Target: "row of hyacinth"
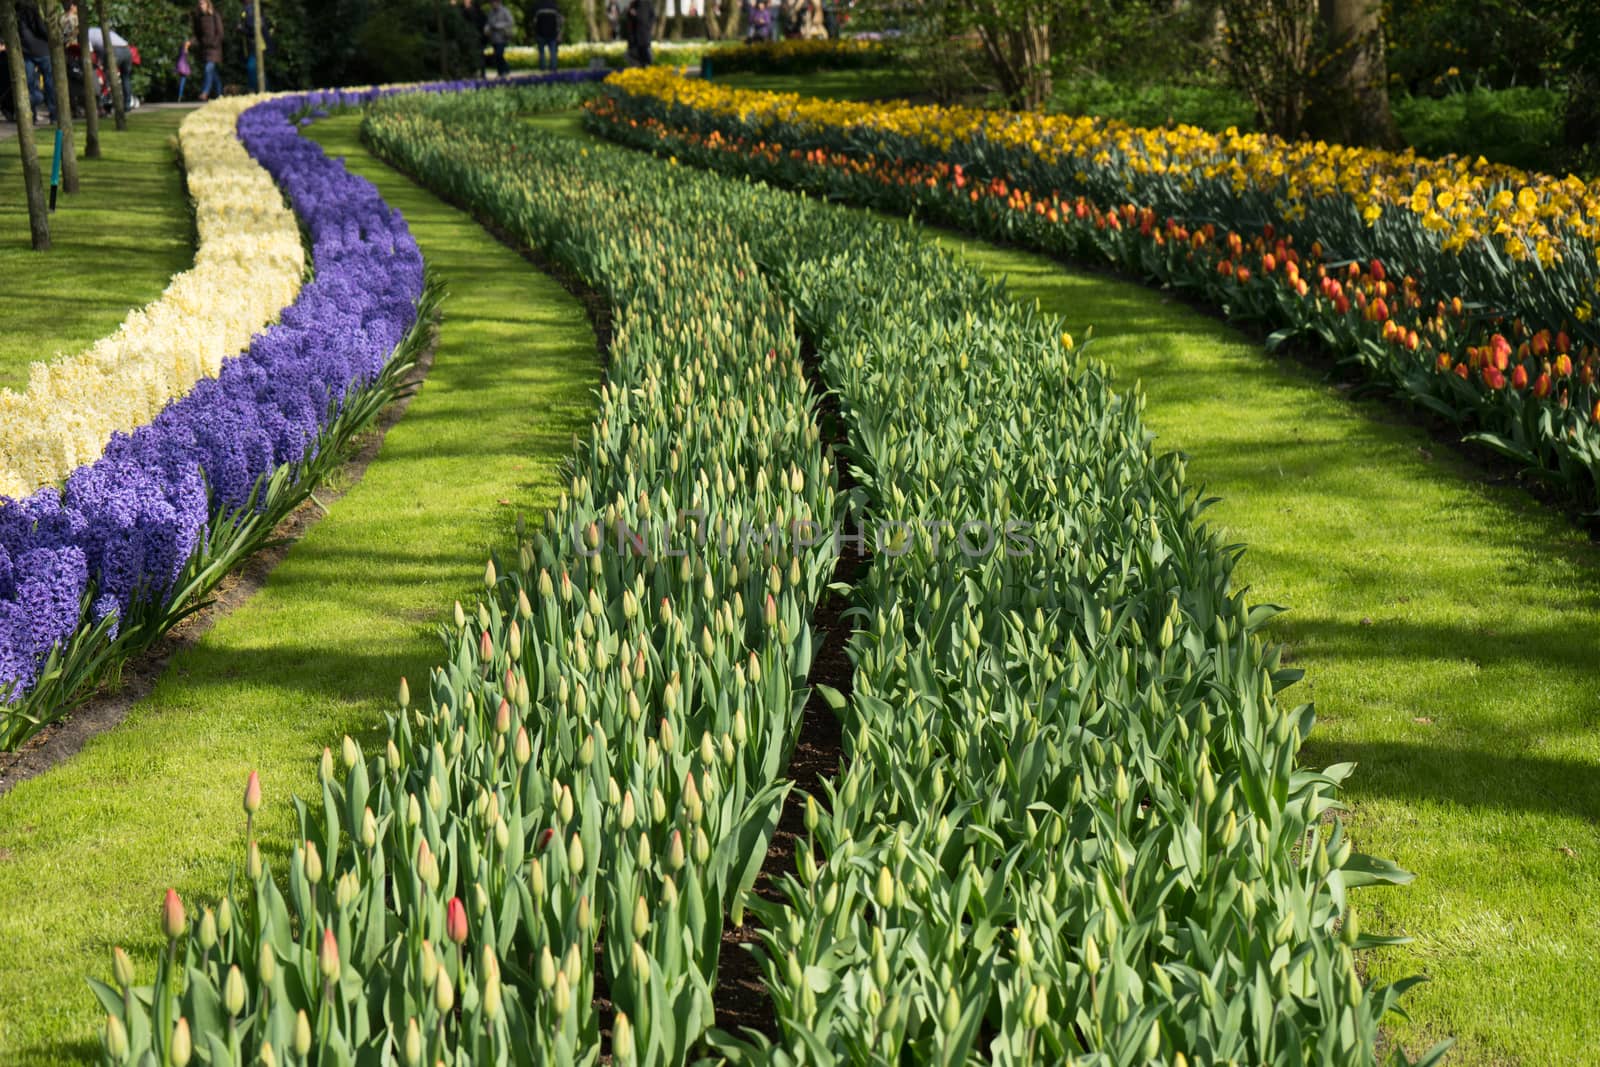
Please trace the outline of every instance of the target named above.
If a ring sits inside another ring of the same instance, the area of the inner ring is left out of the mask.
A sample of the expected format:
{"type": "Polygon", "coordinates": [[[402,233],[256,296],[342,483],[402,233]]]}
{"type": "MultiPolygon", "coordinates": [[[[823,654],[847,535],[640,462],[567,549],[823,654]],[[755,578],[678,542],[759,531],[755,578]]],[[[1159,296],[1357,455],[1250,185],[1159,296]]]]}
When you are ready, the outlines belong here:
{"type": "MultiPolygon", "coordinates": [[[[135,603],[164,602],[219,516],[262,501],[251,496],[265,477],[308,457],[350,393],[371,384],[413,324],[425,281],[423,260],[400,214],[385,203],[375,188],[297,134],[313,114],[357,106],[393,92],[457,90],[475,83],[451,82],[414,87],[332,90],[272,99],[241,114],[238,137],[282,189],[309,234],[315,274],[277,324],[257,335],[246,352],[225,361],[218,377],[203,380],[144,427],[113,438],[100,458],[75,470],[61,487],[47,487],[22,500],[0,499],[0,690],[15,700],[33,686],[48,655],[84,625],[82,603],[93,588],[92,621],[124,616],[135,603]]],[[[513,79],[512,83],[594,81],[605,73],[571,72],[540,79],[513,79]]]]}

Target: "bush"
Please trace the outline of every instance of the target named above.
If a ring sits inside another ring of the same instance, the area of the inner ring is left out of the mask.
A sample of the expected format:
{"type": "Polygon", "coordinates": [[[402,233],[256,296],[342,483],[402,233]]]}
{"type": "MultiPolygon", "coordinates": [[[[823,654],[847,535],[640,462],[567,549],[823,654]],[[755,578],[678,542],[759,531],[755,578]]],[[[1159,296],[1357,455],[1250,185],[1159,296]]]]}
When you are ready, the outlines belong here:
{"type": "Polygon", "coordinates": [[[1250,102],[1234,89],[1224,86],[1168,84],[1127,84],[1098,79],[1067,82],[1056,89],[1048,108],[1055,112],[1109,118],[1140,126],[1190,125],[1213,131],[1220,131],[1230,127],[1253,129],[1257,120],[1250,102]]]}
{"type": "Polygon", "coordinates": [[[1476,88],[1438,98],[1422,96],[1395,96],[1391,102],[1397,123],[1407,142],[1421,154],[1431,156],[1454,154],[1530,169],[1547,170],[1559,167],[1563,94],[1551,89],[1519,88],[1496,90],[1476,88]]]}

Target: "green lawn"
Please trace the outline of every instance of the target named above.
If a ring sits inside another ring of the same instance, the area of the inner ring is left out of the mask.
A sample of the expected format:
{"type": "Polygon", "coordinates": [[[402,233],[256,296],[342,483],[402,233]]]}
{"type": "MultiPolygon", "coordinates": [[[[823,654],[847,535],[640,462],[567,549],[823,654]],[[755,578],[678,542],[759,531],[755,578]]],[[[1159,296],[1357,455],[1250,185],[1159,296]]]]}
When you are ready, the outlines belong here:
{"type": "Polygon", "coordinates": [[[1124,389],[1141,381],[1158,445],[1190,454],[1191,478],[1222,499],[1211,515],[1230,541],[1249,545],[1240,574],[1257,600],[1290,606],[1271,630],[1307,678],[1287,695],[1316,702],[1320,723],[1303,756],[1308,766],[1357,761],[1346,795],[1359,848],[1397,861],[1419,876],[1410,887],[1362,891],[1355,897],[1367,930],[1411,934],[1414,945],[1367,955],[1371,976],[1382,981],[1422,972],[1432,978],[1404,1000],[1414,1024],[1394,1023],[1391,1033],[1415,1054],[1445,1035],[1459,1039],[1450,1063],[1589,1063],[1600,1040],[1600,974],[1589,962],[1600,937],[1600,669],[1600,555],[1566,520],[1513,489],[1486,487],[1473,468],[1377,403],[1358,403],[1296,364],[1274,359],[1227,327],[1141,286],[1076,272],[1043,258],[942,235],[942,242],[991,274],[1005,275],[1015,296],[1062,315],[1080,337],[1094,326],[1095,352],[1113,366],[1124,389]]]}
{"type": "MultiPolygon", "coordinates": [[[[117,133],[108,121],[101,126],[102,158],[79,161],[81,188],[73,197],[62,195],[51,221],[53,249],[45,253],[32,252],[16,140],[0,140],[0,278],[5,278],[5,311],[0,336],[0,386],[19,388],[26,386],[29,363],[77,353],[115,330],[129,310],[149,303],[165,289],[172,275],[193,265],[195,238],[191,207],[178,164],[175,132],[188,110],[148,110],[130,114],[128,131],[117,133]]],[[[47,182],[54,129],[37,130],[47,182]]]]}
{"type": "Polygon", "coordinates": [[[289,794],[309,790],[319,750],[345,733],[374,740],[402,673],[417,682],[440,655],[432,627],[480,581],[488,548],[508,541],[516,508],[536,514],[556,500],[573,433],[587,425],[599,376],[592,331],[579,303],[476,225],[367,157],[356,141],[357,118],[349,116],[313,128],[317,137],[378,182],[390,204],[404,212],[431,266],[449,286],[441,342],[430,378],[361,481],[292,550],[260,593],[172,663],[155,693],[135,708],[124,724],[92,741],[78,757],[0,799],[0,1064],[42,1066],[94,1057],[100,1018],[84,975],[108,976],[111,946],[128,946],[146,978],[159,945],[157,918],[164,887],[176,886],[192,906],[213,897],[243,857],[242,788],[249,769],[260,769],[267,798],[261,832],[280,863],[292,822],[289,794]]]}

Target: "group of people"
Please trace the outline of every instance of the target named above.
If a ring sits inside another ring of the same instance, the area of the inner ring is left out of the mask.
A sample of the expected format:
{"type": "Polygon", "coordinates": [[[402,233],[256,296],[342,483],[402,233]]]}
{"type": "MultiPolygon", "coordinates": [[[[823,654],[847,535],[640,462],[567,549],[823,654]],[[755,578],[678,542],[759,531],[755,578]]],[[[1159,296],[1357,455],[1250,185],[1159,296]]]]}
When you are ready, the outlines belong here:
{"type": "MultiPolygon", "coordinates": [[[[35,124],[57,123],[59,117],[54,84],[55,68],[49,42],[49,26],[36,0],[14,0],[28,95],[35,124]]],[[[110,57],[106,55],[106,36],[100,27],[91,25],[88,30],[90,49],[97,68],[97,81],[102,87],[95,105],[103,110],[109,107],[106,77],[118,76],[126,108],[135,108],[140,104],[132,93],[132,68],[139,62],[137,50],[113,30],[110,34],[110,57]]],[[[68,69],[69,92],[74,97],[74,108],[81,106],[81,59],[78,46],[79,14],[77,3],[69,3],[61,13],[59,27],[68,69]]],[[[0,80],[0,111],[12,117],[16,109],[11,90],[12,81],[9,75],[0,80]]],[[[0,69],[7,63],[5,42],[0,40],[0,69]]]]}
{"type": "MultiPolygon", "coordinates": [[[[504,52],[516,36],[516,18],[511,9],[501,0],[487,0],[487,4],[475,0],[460,0],[461,15],[467,20],[478,40],[479,77],[487,75],[488,57],[491,53],[498,76],[505,79],[511,73],[504,52]]],[[[563,30],[564,18],[556,0],[536,0],[530,13],[532,36],[537,47],[539,69],[554,72],[558,67],[558,51],[563,30]]]]}
{"type": "Polygon", "coordinates": [[[781,37],[808,39],[836,38],[838,34],[838,19],[833,0],[781,0],[775,5],[769,0],[742,0],[748,30],[746,40],[752,43],[777,40],[781,37]]]}
{"type": "MultiPolygon", "coordinates": [[[[213,0],[198,0],[198,5],[190,17],[190,35],[183,43],[177,63],[179,79],[178,99],[183,101],[188,78],[193,75],[197,63],[201,73],[201,89],[199,99],[203,102],[222,95],[224,90],[220,67],[224,60],[225,23],[213,0]]],[[[243,42],[247,85],[250,91],[256,91],[258,75],[255,42],[255,12],[253,0],[245,0],[237,29],[238,38],[243,42]]],[[[275,43],[269,24],[263,15],[261,28],[265,53],[270,57],[275,43]]],[[[259,72],[264,86],[267,74],[264,69],[259,72]]]]}

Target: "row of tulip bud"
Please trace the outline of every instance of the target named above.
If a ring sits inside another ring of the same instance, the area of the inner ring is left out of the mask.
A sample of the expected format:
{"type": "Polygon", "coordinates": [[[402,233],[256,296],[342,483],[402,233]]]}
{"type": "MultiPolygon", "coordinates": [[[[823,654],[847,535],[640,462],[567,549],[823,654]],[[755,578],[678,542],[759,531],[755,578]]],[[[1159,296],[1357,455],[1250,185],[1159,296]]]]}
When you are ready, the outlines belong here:
{"type": "MultiPolygon", "coordinates": [[[[807,803],[806,834],[779,905],[759,905],[765,973],[786,1046],[811,1049],[820,1062],[964,1062],[986,1054],[1016,1062],[1058,1062],[1097,1053],[1114,1062],[1375,1062],[1378,1023],[1397,994],[1361,986],[1351,949],[1365,945],[1344,890],[1369,881],[1403,881],[1403,873],[1353,853],[1343,831],[1325,821],[1341,773],[1308,774],[1294,764],[1312,715],[1279,704],[1277,693],[1295,677],[1255,635],[1275,609],[1250,607],[1233,587],[1236,554],[1206,528],[1177,458],[1155,456],[1133,400],[1113,393],[1106,373],[1053,322],[1010,305],[939,254],[858,219],[806,219],[749,239],[818,345],[827,384],[839,397],[875,508],[959,522],[972,500],[1025,512],[1032,525],[1032,553],[950,556],[921,545],[904,554],[880,553],[858,591],[865,618],[852,648],[857,671],[843,717],[847,770],[807,803]],[[843,256],[820,267],[774,246],[794,232],[823,249],[856,239],[880,252],[870,273],[843,256]],[[1241,989],[1257,989],[1247,1018],[1229,1005],[1241,989]],[[893,296],[917,291],[914,307],[893,296]]],[[[763,1038],[719,1047],[744,1063],[766,1062],[775,1052],[763,1038]]]]}
{"type": "Polygon", "coordinates": [[[173,895],[164,911],[169,949],[151,985],[104,986],[107,1061],[172,1063],[327,1062],[376,1056],[407,1064],[506,1062],[592,1063],[605,1046],[594,994],[602,979],[614,1005],[608,1051],[617,1063],[684,1063],[710,1019],[724,913],[738,909],[761,864],[786,787],[779,780],[797,727],[810,655],[809,615],[832,570],[825,548],[701,544],[690,512],[831,519],[838,500],[797,362],[767,355],[798,350],[791,323],[735,240],[707,225],[644,229],[630,224],[641,212],[689,218],[660,166],[592,167],[572,182],[570,152],[524,150],[517,165],[549,176],[529,187],[482,139],[458,132],[403,162],[429,183],[473,175],[482,212],[560,256],[613,300],[618,324],[595,430],[579,447],[569,489],[538,530],[520,529],[514,552],[489,562],[478,601],[457,607],[443,629],[445,655],[419,695],[403,679],[381,752],[368,754],[350,737],[322,754],[318,798],[296,803],[298,835],[280,883],[252,840],[261,782],[247,787],[246,873],[236,891],[192,916],[173,895]],[[686,554],[610,552],[561,532],[607,529],[625,518],[685,534],[686,554]],[[689,300],[667,282],[691,265],[722,301],[689,300]],[[698,388],[691,406],[658,385],[688,368],[698,388]],[[777,423],[756,445],[734,445],[756,415],[777,423]]]}

